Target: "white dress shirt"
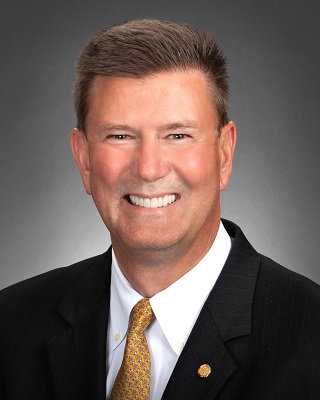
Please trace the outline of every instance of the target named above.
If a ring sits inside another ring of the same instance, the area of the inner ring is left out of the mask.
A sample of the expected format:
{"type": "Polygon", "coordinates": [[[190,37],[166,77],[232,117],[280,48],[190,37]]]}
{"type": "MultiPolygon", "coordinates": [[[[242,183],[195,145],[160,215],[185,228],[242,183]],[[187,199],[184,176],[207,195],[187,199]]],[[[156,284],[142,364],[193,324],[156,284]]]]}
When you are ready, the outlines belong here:
{"type": "MultiPolygon", "coordinates": [[[[206,255],[195,267],[167,288],[152,297],[150,302],[156,318],[145,331],[151,356],[151,400],[160,400],[173,370],[199,314],[223,267],[228,256],[231,246],[231,240],[221,222],[214,242],[206,255]]],[[[106,385],[107,399],[109,398],[115,378],[121,365],[124,351],[130,314],[133,307],[143,296],[134,290],[121,271],[113,252],[112,260],[110,311],[107,338],[107,381],[106,385]]]]}

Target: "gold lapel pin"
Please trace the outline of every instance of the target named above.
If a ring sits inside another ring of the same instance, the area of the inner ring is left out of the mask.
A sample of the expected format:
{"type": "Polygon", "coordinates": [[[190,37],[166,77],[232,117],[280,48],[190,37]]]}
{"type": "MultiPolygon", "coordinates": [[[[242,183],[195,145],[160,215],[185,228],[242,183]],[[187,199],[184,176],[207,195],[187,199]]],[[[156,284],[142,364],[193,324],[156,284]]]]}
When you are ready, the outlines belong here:
{"type": "Polygon", "coordinates": [[[204,378],[208,377],[210,375],[211,371],[211,367],[207,364],[204,364],[200,366],[197,372],[199,377],[204,378]]]}

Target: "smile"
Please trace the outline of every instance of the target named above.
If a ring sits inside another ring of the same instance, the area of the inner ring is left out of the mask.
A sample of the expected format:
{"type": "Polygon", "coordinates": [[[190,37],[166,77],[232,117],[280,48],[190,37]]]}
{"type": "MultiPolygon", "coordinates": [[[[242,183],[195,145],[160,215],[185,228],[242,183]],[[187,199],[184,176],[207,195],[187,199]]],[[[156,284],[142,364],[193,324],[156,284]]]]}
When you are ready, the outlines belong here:
{"type": "Polygon", "coordinates": [[[144,207],[145,208],[158,208],[165,207],[171,204],[176,201],[176,195],[174,194],[169,194],[171,195],[166,195],[162,197],[148,198],[144,198],[137,196],[133,195],[129,195],[130,203],[136,206],[144,207]]]}

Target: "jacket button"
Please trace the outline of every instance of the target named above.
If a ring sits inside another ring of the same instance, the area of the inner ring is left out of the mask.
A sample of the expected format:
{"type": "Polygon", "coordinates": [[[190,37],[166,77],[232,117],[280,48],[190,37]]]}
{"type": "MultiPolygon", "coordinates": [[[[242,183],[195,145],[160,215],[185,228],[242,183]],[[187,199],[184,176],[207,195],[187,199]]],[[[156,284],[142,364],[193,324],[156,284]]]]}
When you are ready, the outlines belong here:
{"type": "Polygon", "coordinates": [[[204,378],[208,377],[210,375],[211,371],[211,367],[207,364],[204,364],[200,366],[197,372],[199,377],[204,378]]]}

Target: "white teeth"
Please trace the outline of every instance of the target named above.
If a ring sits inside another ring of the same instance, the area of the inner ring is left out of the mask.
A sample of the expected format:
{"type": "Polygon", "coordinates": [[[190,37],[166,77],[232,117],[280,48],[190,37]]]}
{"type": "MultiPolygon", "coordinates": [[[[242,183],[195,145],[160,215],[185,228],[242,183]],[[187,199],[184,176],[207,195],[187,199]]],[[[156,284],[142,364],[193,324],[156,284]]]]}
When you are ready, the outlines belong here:
{"type": "Polygon", "coordinates": [[[148,208],[152,207],[151,206],[151,200],[148,198],[144,198],[143,201],[143,207],[148,208]]]}
{"type": "Polygon", "coordinates": [[[157,208],[158,206],[158,199],[156,198],[152,198],[150,202],[150,207],[153,208],[157,208]]]}
{"type": "Polygon", "coordinates": [[[147,208],[157,208],[164,207],[172,203],[176,200],[176,196],[173,194],[171,195],[166,195],[162,197],[148,198],[142,198],[137,196],[131,195],[129,195],[130,200],[133,205],[139,206],[147,208]]]}

